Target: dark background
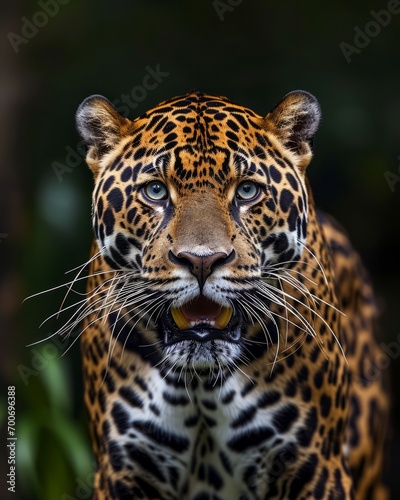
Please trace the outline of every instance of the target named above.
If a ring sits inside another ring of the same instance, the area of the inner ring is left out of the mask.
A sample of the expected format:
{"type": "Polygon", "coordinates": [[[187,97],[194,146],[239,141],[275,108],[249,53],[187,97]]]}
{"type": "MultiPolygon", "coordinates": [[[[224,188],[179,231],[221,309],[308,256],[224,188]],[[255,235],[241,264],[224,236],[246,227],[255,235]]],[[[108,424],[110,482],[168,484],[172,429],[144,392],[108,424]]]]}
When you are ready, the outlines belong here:
{"type": "MultiPolygon", "coordinates": [[[[113,101],[141,86],[149,67],[166,73],[155,89],[134,95],[144,98],[129,110],[131,119],[162,100],[195,89],[224,95],[265,115],[289,90],[306,89],[318,97],[323,111],[323,120],[315,142],[315,156],[309,170],[317,204],[334,215],[347,228],[373,278],[382,314],[381,342],[392,351],[380,363],[389,366],[393,389],[393,456],[388,475],[393,487],[393,498],[400,498],[399,409],[398,391],[400,346],[399,301],[400,93],[400,14],[380,14],[382,27],[375,23],[372,11],[379,12],[397,4],[386,0],[342,2],[275,2],[244,0],[200,1],[64,0],[57,13],[45,21],[42,4],[36,1],[1,0],[0,9],[0,322],[1,334],[0,367],[2,379],[0,419],[5,424],[7,385],[16,385],[18,449],[17,494],[9,497],[47,500],[89,498],[92,464],[83,406],[78,342],[64,356],[65,347],[56,341],[25,347],[55,332],[62,322],[38,325],[58,310],[66,290],[54,291],[21,304],[27,296],[71,280],[75,273],[64,274],[87,260],[91,237],[90,207],[92,178],[84,163],[74,123],[74,112],[81,101],[90,94],[101,93],[113,101]],[[25,19],[44,25],[19,44],[11,33],[22,36],[25,19]],[[370,36],[361,35],[354,41],[358,29],[370,36]]],[[[1,434],[1,478],[8,472],[5,434],[1,434]]],[[[82,281],[75,289],[83,291],[82,281]]]]}

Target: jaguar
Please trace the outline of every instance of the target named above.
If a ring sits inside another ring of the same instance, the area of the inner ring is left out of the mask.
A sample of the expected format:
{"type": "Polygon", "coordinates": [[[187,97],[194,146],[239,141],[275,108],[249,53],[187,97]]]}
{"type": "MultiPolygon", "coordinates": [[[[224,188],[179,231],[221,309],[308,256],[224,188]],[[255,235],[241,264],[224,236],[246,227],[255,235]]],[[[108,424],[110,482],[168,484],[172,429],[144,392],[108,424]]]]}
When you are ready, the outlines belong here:
{"type": "Polygon", "coordinates": [[[91,256],[86,295],[64,329],[72,330],[83,321],[80,338],[83,361],[84,394],[97,464],[93,499],[141,499],[240,500],[263,499],[386,499],[389,494],[383,476],[389,409],[388,389],[383,371],[376,369],[380,348],[377,341],[379,314],[370,280],[344,229],[330,216],[316,209],[306,171],[312,157],[313,140],[321,119],[320,105],[314,96],[304,91],[289,92],[267,115],[260,115],[225,98],[195,91],[165,101],[133,120],[123,117],[109,101],[98,94],[87,98],[78,108],[76,118],[78,130],[87,147],[86,161],[94,176],[92,221],[95,235],[91,256]]]}

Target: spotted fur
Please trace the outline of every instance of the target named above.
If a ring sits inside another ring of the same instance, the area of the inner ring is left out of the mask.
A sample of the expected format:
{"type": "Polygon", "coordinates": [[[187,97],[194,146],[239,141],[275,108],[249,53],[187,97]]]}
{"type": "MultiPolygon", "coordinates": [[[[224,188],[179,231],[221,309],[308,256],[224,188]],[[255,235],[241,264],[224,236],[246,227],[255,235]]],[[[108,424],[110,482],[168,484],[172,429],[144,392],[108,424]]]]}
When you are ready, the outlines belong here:
{"type": "Polygon", "coordinates": [[[88,147],[87,161],[94,175],[93,220],[95,235],[88,284],[88,298],[68,325],[72,327],[84,317],[82,344],[85,393],[98,468],[95,480],[94,499],[185,499],[196,500],[305,499],[385,499],[387,493],[380,479],[389,406],[381,372],[370,371],[379,350],[374,339],[377,315],[373,292],[362,265],[342,229],[328,217],[316,212],[305,171],[312,157],[311,143],[320,121],[320,109],[315,97],[299,90],[287,95],[265,118],[226,99],[195,92],[166,101],[133,121],[123,118],[105,98],[94,95],[83,102],[77,112],[78,128],[88,147]]]}

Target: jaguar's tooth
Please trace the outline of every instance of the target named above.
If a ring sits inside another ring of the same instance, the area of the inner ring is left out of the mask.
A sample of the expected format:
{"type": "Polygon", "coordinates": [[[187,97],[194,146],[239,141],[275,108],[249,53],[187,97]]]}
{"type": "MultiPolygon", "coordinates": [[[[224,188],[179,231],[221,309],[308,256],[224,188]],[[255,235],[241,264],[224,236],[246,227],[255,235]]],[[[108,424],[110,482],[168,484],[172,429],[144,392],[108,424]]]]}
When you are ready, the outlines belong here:
{"type": "Polygon", "coordinates": [[[232,317],[233,311],[231,308],[223,307],[220,314],[219,315],[215,320],[216,325],[221,329],[224,329],[227,325],[232,317]]]}
{"type": "Polygon", "coordinates": [[[171,308],[171,314],[173,318],[175,323],[180,330],[184,330],[185,329],[190,328],[190,324],[186,317],[183,314],[180,308],[171,308]]]}

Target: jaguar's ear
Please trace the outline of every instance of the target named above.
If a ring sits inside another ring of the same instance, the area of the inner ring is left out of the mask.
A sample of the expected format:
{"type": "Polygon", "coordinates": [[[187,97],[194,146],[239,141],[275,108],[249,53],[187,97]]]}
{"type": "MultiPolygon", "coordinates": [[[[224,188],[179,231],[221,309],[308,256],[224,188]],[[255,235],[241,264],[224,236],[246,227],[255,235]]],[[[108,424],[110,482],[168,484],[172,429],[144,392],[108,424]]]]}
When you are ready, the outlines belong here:
{"type": "Polygon", "coordinates": [[[305,168],[311,160],[312,154],[311,148],[313,138],[318,128],[321,117],[321,111],[319,103],[314,96],[304,91],[293,91],[285,96],[281,101],[265,118],[267,122],[268,126],[283,144],[298,156],[298,160],[297,166],[305,168]]]}
{"type": "Polygon", "coordinates": [[[76,122],[78,131],[84,140],[88,148],[86,160],[93,173],[96,175],[100,167],[100,163],[103,156],[115,147],[127,132],[131,123],[128,119],[123,117],[107,99],[99,95],[93,95],[84,100],[79,107],[76,114],[76,122]]]}

